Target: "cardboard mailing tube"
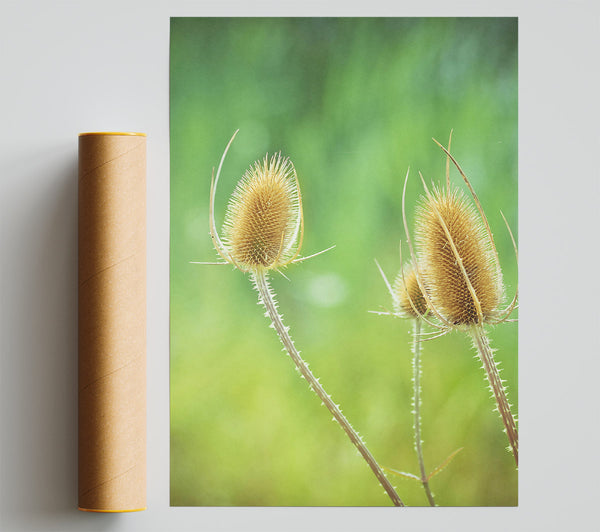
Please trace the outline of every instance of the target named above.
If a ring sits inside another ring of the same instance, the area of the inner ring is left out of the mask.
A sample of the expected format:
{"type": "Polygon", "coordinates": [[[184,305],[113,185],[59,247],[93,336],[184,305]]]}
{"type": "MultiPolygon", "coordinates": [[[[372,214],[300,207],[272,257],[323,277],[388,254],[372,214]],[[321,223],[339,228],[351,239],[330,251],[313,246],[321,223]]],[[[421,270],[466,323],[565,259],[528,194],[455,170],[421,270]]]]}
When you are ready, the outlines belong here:
{"type": "Polygon", "coordinates": [[[146,200],[146,135],[139,133],[84,133],[79,136],[79,277],[78,281],[79,355],[78,378],[79,468],[78,505],[80,510],[102,512],[122,512],[143,510],[146,506],[146,200]]]}

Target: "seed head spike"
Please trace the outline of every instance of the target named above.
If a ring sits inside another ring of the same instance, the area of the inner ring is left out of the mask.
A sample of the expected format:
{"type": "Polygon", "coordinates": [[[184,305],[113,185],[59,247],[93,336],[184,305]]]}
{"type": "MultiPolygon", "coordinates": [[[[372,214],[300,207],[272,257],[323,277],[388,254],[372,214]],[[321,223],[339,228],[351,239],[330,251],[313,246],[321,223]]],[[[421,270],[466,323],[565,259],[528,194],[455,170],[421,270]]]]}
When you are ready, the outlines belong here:
{"type": "MultiPolygon", "coordinates": [[[[449,167],[450,159],[447,155],[446,162],[446,189],[448,190],[450,189],[449,172],[449,167]]],[[[451,129],[449,136],[448,147],[447,149],[449,153],[450,152],[453,129],[451,129]]]]}

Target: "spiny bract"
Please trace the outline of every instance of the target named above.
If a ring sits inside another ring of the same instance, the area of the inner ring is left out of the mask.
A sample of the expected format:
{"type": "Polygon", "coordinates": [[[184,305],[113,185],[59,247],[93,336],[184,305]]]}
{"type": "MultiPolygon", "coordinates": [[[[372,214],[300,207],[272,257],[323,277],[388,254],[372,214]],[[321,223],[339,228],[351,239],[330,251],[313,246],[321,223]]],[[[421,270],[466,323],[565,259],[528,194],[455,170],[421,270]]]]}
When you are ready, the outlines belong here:
{"type": "Polygon", "coordinates": [[[441,191],[435,186],[433,192],[424,199],[418,207],[415,225],[416,240],[419,247],[419,263],[422,280],[433,305],[442,316],[450,323],[457,326],[479,324],[495,318],[503,298],[502,276],[494,255],[492,245],[483,225],[472,206],[466,202],[461,192],[455,189],[441,191]]]}
{"type": "Polygon", "coordinates": [[[295,168],[290,160],[279,153],[269,159],[266,155],[262,162],[258,161],[247,170],[237,185],[228,205],[223,228],[225,247],[234,261],[247,270],[266,270],[286,265],[297,255],[299,244],[298,240],[301,227],[302,209],[295,168]]]}

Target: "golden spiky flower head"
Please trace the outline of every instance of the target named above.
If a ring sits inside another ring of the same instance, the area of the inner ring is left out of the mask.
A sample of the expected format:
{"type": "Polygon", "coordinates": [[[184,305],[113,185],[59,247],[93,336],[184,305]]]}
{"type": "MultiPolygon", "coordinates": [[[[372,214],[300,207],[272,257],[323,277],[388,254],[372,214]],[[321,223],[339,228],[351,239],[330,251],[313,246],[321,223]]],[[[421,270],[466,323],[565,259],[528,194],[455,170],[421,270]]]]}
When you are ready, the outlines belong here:
{"type": "MultiPolygon", "coordinates": [[[[456,160],[450,153],[450,139],[447,149],[433,139],[446,155],[446,188],[433,187],[431,193],[419,172],[425,194],[418,205],[415,223],[417,254],[413,248],[406,218],[405,201],[409,170],[406,174],[402,198],[402,214],[406,235],[419,285],[423,291],[429,312],[436,318],[435,326],[447,332],[455,328],[481,326],[485,323],[500,323],[507,320],[518,301],[518,289],[507,309],[499,308],[505,296],[498,253],[486,215],[469,180],[456,160]],[[468,201],[459,190],[451,186],[449,175],[450,161],[454,164],[471,194],[468,201]]],[[[517,260],[518,254],[515,240],[507,221],[502,214],[511,239],[517,260]]]]}
{"type": "Polygon", "coordinates": [[[420,318],[426,314],[427,310],[427,301],[419,285],[415,269],[411,265],[402,270],[397,276],[392,287],[393,293],[393,299],[396,312],[411,318],[420,318]]]}
{"type": "Polygon", "coordinates": [[[300,196],[295,168],[290,160],[279,153],[270,157],[266,156],[248,169],[238,183],[227,208],[223,230],[225,246],[234,261],[244,269],[251,270],[277,268],[287,264],[297,255],[302,214],[300,196]]]}
{"type": "Polygon", "coordinates": [[[433,306],[450,326],[473,325],[492,321],[497,317],[503,298],[502,276],[492,242],[481,219],[473,207],[458,189],[439,189],[434,186],[432,192],[427,194],[418,207],[415,224],[415,233],[419,254],[420,275],[433,306]]]}
{"type": "Polygon", "coordinates": [[[302,201],[296,171],[291,161],[279,153],[256,162],[246,171],[238,183],[228,204],[223,227],[223,241],[219,236],[216,230],[214,218],[214,199],[221,168],[226,154],[237,133],[236,130],[223,154],[216,176],[211,184],[210,215],[210,230],[216,250],[224,260],[245,272],[261,272],[282,267],[296,260],[302,244],[303,234],[303,224],[302,201]]]}

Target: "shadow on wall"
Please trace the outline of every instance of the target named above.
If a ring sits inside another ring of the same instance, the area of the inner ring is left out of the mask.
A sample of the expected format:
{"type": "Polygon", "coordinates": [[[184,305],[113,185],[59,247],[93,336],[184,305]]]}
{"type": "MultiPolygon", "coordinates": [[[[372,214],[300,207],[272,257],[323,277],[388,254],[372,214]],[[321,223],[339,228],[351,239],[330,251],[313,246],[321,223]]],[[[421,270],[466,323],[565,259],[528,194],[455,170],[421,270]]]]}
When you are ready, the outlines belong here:
{"type": "Polygon", "coordinates": [[[0,462],[3,490],[0,496],[0,529],[5,530],[58,530],[67,519],[70,528],[79,519],[80,530],[110,526],[116,516],[104,516],[100,524],[97,514],[84,514],[77,510],[77,139],[71,142],[26,152],[2,163],[3,194],[10,198],[2,215],[2,277],[3,326],[0,378],[0,462]]]}

